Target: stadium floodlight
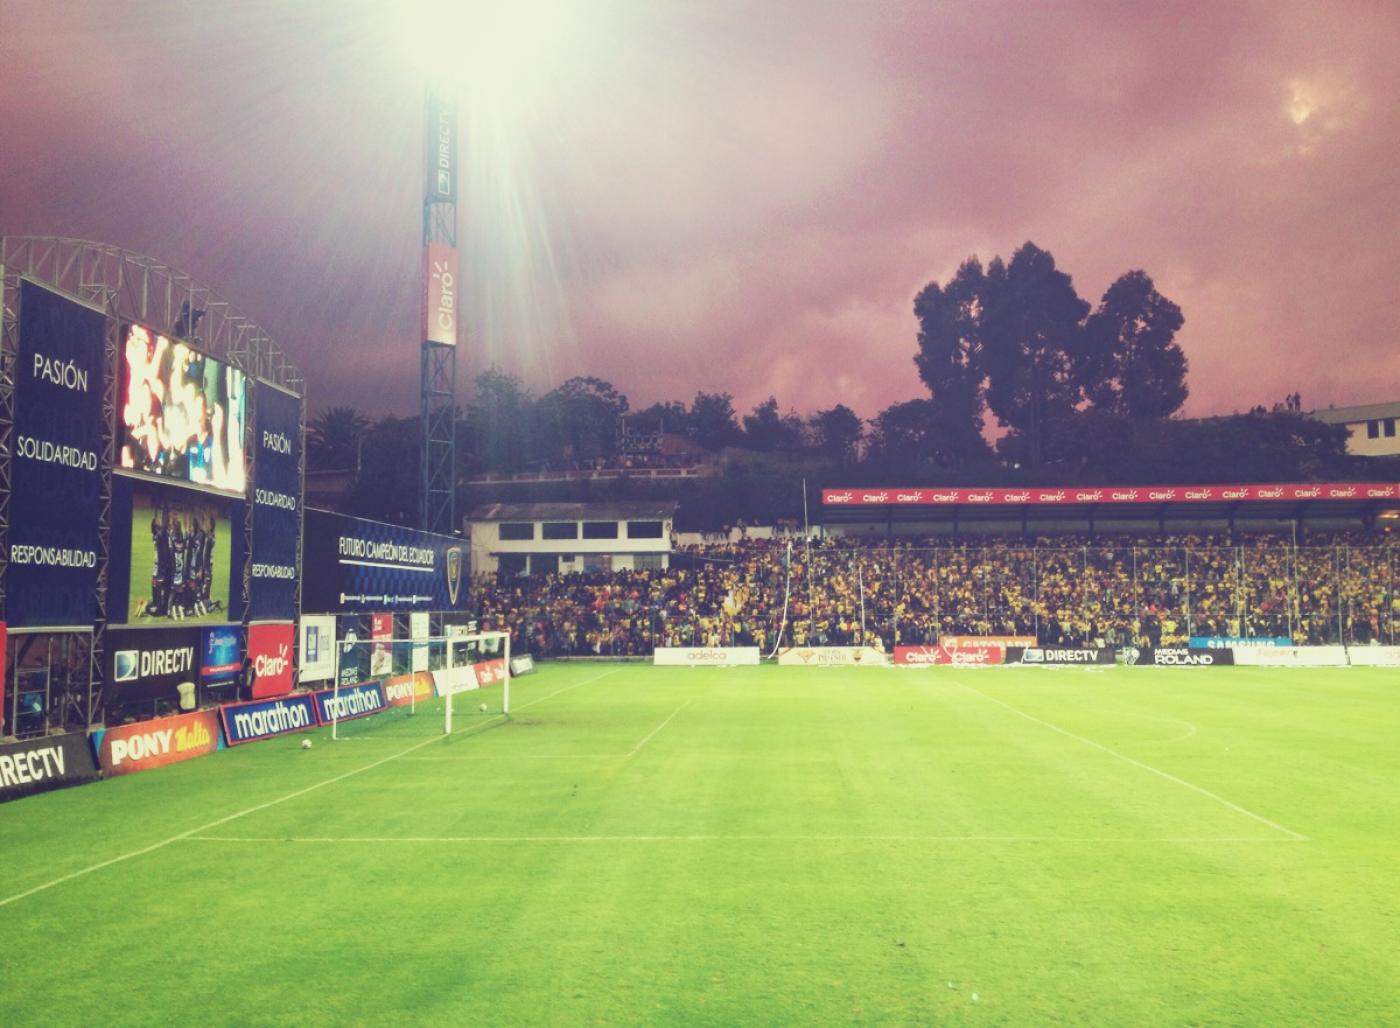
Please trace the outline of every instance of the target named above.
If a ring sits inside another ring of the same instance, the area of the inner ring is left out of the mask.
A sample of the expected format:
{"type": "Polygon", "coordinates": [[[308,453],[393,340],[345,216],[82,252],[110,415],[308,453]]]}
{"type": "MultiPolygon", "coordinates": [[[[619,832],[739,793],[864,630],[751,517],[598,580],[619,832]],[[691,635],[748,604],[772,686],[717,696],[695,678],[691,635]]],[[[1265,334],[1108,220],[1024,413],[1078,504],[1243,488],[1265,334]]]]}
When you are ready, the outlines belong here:
{"type": "Polygon", "coordinates": [[[586,27],[584,20],[591,6],[572,0],[407,0],[383,5],[385,23],[406,61],[423,69],[441,87],[458,89],[471,113],[507,119],[532,111],[553,92],[557,78],[568,71],[576,52],[573,42],[586,27]]]}

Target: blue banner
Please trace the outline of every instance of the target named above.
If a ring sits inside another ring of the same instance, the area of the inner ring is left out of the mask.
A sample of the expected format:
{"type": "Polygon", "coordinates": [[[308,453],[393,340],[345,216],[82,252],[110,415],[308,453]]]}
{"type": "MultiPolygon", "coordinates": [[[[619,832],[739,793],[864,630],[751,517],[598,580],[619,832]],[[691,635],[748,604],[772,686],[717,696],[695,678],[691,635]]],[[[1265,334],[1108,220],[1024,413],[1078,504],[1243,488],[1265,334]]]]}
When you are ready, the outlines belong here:
{"type": "Polygon", "coordinates": [[[319,691],[313,694],[316,702],[317,715],[321,725],[329,725],[333,720],[343,721],[370,716],[386,710],[386,699],[381,683],[375,681],[361,683],[351,686],[319,691]]]}
{"type": "Polygon", "coordinates": [[[311,695],[303,693],[272,699],[220,706],[220,711],[226,742],[231,746],[313,728],[318,724],[311,695]]]}
{"type": "Polygon", "coordinates": [[[202,629],[201,636],[199,682],[205,687],[229,684],[238,681],[245,649],[242,628],[235,624],[202,629]]]}
{"type": "Polygon", "coordinates": [[[10,626],[89,626],[95,621],[99,539],[98,522],[103,450],[104,339],[106,320],[104,314],[24,280],[20,290],[19,346],[16,362],[7,603],[10,626]]]}
{"type": "Polygon", "coordinates": [[[467,601],[467,553],[462,539],[310,509],[305,512],[303,557],[304,565],[302,607],[307,613],[465,610],[467,601]]]}
{"type": "Polygon", "coordinates": [[[249,617],[255,620],[293,620],[296,616],[297,565],[296,557],[301,501],[301,480],[298,470],[301,448],[300,399],[273,386],[259,382],[255,394],[254,469],[252,566],[249,617]]]}
{"type": "Polygon", "coordinates": [[[1287,637],[1189,637],[1189,647],[1193,649],[1235,649],[1257,647],[1290,647],[1294,645],[1291,639],[1287,637]]]}

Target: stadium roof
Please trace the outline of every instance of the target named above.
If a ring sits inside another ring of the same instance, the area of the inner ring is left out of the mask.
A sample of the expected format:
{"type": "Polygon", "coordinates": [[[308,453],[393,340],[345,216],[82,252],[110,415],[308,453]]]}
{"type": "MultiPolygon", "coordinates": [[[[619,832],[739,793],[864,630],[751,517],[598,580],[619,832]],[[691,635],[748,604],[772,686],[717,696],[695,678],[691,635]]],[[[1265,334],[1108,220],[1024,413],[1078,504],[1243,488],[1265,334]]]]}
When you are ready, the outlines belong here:
{"type": "Polygon", "coordinates": [[[481,505],[471,510],[466,516],[468,521],[536,521],[673,519],[678,501],[645,500],[647,501],[575,502],[502,503],[481,505]]]}
{"type": "Polygon", "coordinates": [[[1316,410],[1310,413],[1310,417],[1328,424],[1345,424],[1366,421],[1400,417],[1400,401],[1393,402],[1330,408],[1316,410]]]}

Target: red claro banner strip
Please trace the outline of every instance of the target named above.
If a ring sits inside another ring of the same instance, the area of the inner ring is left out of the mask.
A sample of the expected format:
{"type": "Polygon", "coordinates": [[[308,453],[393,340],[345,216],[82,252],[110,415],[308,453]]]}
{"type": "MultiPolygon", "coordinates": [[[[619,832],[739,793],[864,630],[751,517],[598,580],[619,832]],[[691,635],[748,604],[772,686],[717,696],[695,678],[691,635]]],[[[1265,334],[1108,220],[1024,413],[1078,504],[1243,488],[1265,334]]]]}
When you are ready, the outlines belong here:
{"type": "Polygon", "coordinates": [[[1013,489],[999,488],[927,488],[823,489],[823,504],[828,506],[1046,505],[1098,503],[1174,503],[1264,501],[1384,500],[1400,500],[1400,485],[1393,483],[1283,484],[1182,486],[1141,486],[1013,489]]]}

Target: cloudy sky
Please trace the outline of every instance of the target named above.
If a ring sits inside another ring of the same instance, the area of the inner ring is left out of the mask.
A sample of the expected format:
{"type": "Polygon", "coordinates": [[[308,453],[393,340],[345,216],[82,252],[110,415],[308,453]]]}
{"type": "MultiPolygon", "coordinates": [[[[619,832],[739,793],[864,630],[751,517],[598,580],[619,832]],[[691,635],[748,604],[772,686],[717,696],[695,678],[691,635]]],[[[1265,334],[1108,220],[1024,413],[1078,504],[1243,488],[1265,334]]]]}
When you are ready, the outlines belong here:
{"type": "MultiPolygon", "coordinates": [[[[461,233],[468,283],[458,386],[495,364],[542,392],[575,374],[609,379],[638,406],[706,391],[732,392],[742,413],[769,395],[804,414],[842,401],[864,416],[919,394],[912,296],[971,256],[1007,255],[1028,239],[1049,250],[1091,303],[1120,272],[1142,267],[1184,311],[1192,415],[1226,412],[1300,391],[1307,407],[1400,399],[1400,60],[1400,3],[1085,2],[546,0],[528,40],[473,50],[484,31],[435,24],[417,37],[448,49],[447,64],[507,68],[508,83],[476,81],[463,136],[461,233]]],[[[312,409],[345,402],[379,414],[417,411],[422,69],[400,38],[413,2],[0,0],[0,233],[91,238],[159,258],[210,286],[270,333],[305,372],[312,409]]]]}

